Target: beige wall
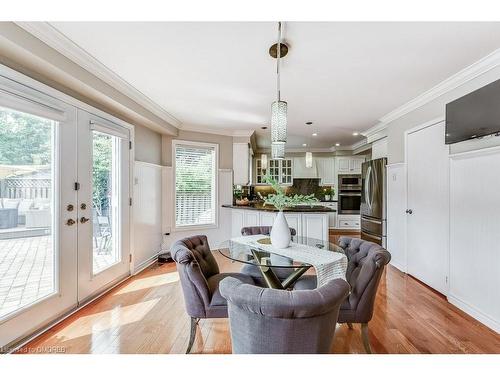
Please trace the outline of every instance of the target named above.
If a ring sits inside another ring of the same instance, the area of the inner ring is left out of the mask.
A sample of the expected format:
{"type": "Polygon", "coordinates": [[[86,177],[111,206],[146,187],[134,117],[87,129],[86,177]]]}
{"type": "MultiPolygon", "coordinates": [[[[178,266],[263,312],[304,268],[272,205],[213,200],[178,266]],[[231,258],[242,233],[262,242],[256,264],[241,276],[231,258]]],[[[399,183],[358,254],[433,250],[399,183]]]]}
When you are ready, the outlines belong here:
{"type": "Polygon", "coordinates": [[[172,137],[164,135],[162,137],[162,165],[172,166],[172,141],[173,139],[199,142],[214,143],[219,145],[219,169],[232,169],[233,161],[233,136],[227,136],[204,133],[179,130],[179,135],[176,137],[172,137]]]}
{"type": "Polygon", "coordinates": [[[140,161],[161,165],[162,161],[162,135],[152,130],[145,127],[135,126],[135,160],[140,161]]]}

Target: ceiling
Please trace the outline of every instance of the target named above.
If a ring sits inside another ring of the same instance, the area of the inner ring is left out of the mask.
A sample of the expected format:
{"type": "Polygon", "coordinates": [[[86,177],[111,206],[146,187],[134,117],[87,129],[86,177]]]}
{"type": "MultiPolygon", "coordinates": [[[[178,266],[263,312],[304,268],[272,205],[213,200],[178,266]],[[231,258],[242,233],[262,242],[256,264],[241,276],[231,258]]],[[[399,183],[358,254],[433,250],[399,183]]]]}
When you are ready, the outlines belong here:
{"type": "MultiPolygon", "coordinates": [[[[379,118],[500,47],[500,23],[355,23],[285,22],[283,36],[290,48],[289,54],[283,59],[281,78],[281,97],[288,102],[288,147],[302,147],[303,142],[314,148],[329,148],[338,143],[345,147],[359,141],[361,137],[351,134],[373,127],[379,118]],[[311,120],[314,125],[304,125],[311,120]]],[[[258,130],[257,144],[261,149],[269,146],[269,131],[259,130],[263,126],[269,126],[271,102],[276,98],[276,65],[267,50],[277,39],[277,24],[265,22],[214,23],[138,22],[53,22],[53,26],[104,65],[180,121],[182,127],[193,129],[214,129],[222,131],[258,130]]]]}

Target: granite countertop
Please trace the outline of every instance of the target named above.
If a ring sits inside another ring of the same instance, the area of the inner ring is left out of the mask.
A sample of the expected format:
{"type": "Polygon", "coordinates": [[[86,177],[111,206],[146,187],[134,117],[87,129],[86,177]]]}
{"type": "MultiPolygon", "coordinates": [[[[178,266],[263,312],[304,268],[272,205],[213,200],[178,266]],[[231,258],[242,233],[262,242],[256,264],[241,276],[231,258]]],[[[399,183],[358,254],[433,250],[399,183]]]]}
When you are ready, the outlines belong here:
{"type": "MultiPolygon", "coordinates": [[[[313,206],[300,206],[289,208],[282,210],[285,212],[299,212],[320,213],[332,213],[337,211],[327,207],[315,205],[313,206]]],[[[245,206],[235,205],[222,205],[222,207],[235,209],[254,210],[266,211],[273,212],[279,211],[273,206],[264,205],[260,203],[256,203],[245,206]]]]}

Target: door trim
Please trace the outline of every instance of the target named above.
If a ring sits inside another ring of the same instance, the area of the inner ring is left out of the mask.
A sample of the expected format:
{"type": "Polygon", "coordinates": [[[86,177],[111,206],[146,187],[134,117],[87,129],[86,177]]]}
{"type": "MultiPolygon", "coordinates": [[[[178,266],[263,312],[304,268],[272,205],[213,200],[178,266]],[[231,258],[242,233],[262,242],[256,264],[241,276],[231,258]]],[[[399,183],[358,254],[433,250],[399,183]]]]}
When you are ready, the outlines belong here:
{"type": "MultiPolygon", "coordinates": [[[[409,181],[410,171],[408,163],[408,138],[410,135],[428,128],[439,125],[445,122],[445,117],[440,116],[404,131],[404,160],[406,179],[406,208],[409,209],[409,181]]],[[[450,237],[451,233],[450,228],[450,197],[451,199],[450,190],[450,176],[449,172],[450,168],[450,148],[448,144],[448,202],[447,223],[447,232],[446,234],[447,240],[445,252],[446,256],[446,262],[445,266],[446,272],[446,280],[444,290],[438,291],[448,298],[449,292],[450,258],[450,237]]],[[[410,275],[408,268],[408,215],[406,216],[405,233],[406,269],[406,273],[410,275]]],[[[421,281],[416,276],[412,275],[414,277],[421,281]]]]}

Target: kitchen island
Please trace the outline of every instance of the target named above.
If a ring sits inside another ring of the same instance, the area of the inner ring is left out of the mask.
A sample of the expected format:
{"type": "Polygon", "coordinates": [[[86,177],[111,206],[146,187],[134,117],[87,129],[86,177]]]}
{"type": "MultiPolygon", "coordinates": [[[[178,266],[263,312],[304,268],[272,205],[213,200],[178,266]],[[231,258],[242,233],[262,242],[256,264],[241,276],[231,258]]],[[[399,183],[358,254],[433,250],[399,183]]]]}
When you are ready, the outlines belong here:
{"type": "MultiPolygon", "coordinates": [[[[301,206],[289,208],[284,210],[285,216],[290,227],[296,230],[298,236],[320,239],[324,241],[328,241],[329,214],[336,212],[334,209],[318,205],[311,206],[301,206]]],[[[232,211],[232,237],[236,237],[241,236],[241,228],[252,226],[272,226],[276,215],[278,211],[274,206],[265,206],[262,204],[259,203],[246,206],[225,205],[221,206],[232,211]]]]}

